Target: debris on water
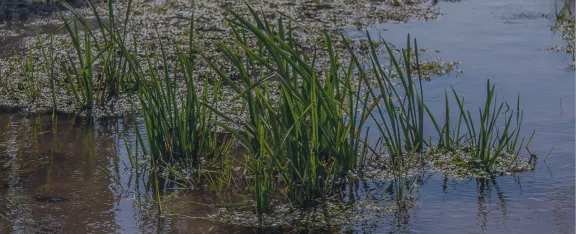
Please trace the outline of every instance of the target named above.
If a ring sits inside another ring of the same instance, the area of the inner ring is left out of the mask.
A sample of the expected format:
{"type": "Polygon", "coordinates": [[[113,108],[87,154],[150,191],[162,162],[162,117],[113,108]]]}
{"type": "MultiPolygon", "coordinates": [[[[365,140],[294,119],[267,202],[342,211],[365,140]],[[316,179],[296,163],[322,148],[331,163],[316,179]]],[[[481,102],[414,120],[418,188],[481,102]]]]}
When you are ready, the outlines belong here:
{"type": "Polygon", "coordinates": [[[276,229],[291,230],[297,230],[303,228],[307,230],[325,231],[338,232],[342,230],[347,230],[351,224],[373,220],[378,218],[382,218],[398,210],[399,206],[395,202],[389,201],[362,201],[354,204],[348,205],[336,202],[327,202],[317,207],[309,209],[304,209],[285,204],[276,206],[267,214],[258,215],[251,210],[238,210],[221,208],[218,213],[210,216],[210,218],[221,223],[235,227],[256,228],[260,228],[274,232],[276,229]]]}

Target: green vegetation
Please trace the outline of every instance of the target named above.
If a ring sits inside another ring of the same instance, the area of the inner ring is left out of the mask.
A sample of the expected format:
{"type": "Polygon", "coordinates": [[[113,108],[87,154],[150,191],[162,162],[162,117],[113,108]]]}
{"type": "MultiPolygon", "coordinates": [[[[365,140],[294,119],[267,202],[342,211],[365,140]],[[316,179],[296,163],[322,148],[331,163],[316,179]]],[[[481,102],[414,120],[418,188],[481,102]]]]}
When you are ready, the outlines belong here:
{"type": "Polygon", "coordinates": [[[464,100],[457,95],[456,91],[452,88],[453,93],[458,105],[459,113],[458,121],[455,127],[451,126],[450,119],[450,106],[447,92],[445,95],[446,109],[445,123],[440,126],[428,108],[427,110],[429,115],[433,122],[439,137],[438,148],[449,149],[453,149],[465,145],[468,153],[473,154],[473,162],[489,172],[505,153],[514,155],[514,161],[518,155],[523,145],[523,140],[519,143],[519,138],[523,115],[520,109],[520,96],[518,99],[515,112],[506,102],[498,104],[495,97],[495,88],[488,80],[486,90],[486,98],[484,108],[479,108],[479,123],[476,122],[471,112],[464,107],[464,100]],[[466,134],[461,135],[461,130],[465,127],[466,134]],[[503,115],[504,121],[498,121],[503,115]],[[503,124],[503,129],[498,125],[503,124]]]}
{"type": "MultiPolygon", "coordinates": [[[[226,138],[223,143],[218,141],[218,137],[215,127],[212,123],[213,117],[211,109],[217,109],[218,105],[220,84],[216,84],[211,90],[213,95],[209,97],[208,79],[204,79],[203,94],[199,97],[197,93],[197,80],[194,76],[195,55],[193,53],[194,48],[192,38],[192,30],[190,30],[190,42],[188,50],[184,52],[178,47],[174,68],[172,75],[164,52],[159,62],[165,65],[162,75],[151,66],[157,62],[148,57],[149,73],[144,73],[141,67],[130,68],[139,71],[132,73],[133,78],[138,82],[141,89],[138,94],[146,128],[146,134],[149,146],[150,154],[154,162],[173,162],[177,160],[184,160],[194,167],[198,164],[199,158],[203,156],[217,158],[229,153],[231,138],[226,138]],[[178,92],[179,85],[177,77],[183,77],[185,94],[178,92]],[[202,105],[209,102],[212,104],[202,105]]],[[[134,59],[133,64],[138,65],[138,61],[134,59]]]]}
{"type": "Polygon", "coordinates": [[[64,1],[57,2],[76,16],[72,23],[59,11],[60,16],[70,37],[76,53],[77,53],[78,67],[73,65],[72,57],[68,57],[71,69],[65,66],[62,67],[70,81],[68,91],[72,92],[77,101],[83,104],[82,108],[92,108],[95,101],[102,103],[112,97],[116,97],[120,94],[121,90],[134,90],[133,83],[128,80],[128,63],[129,57],[116,55],[121,54],[127,55],[129,48],[126,44],[126,28],[130,15],[132,1],[128,0],[124,21],[120,23],[114,10],[112,1],[108,1],[108,8],[107,23],[103,20],[95,5],[91,1],[87,1],[96,19],[102,36],[96,37],[86,19],[76,12],[74,8],[64,1]],[[98,74],[98,78],[94,79],[94,70],[96,66],[96,61],[102,57],[97,67],[101,70],[98,74]],[[79,22],[84,29],[83,34],[79,34],[77,22],[79,22]],[[78,84],[71,81],[74,77],[78,84]],[[93,50],[97,52],[94,56],[93,50]]]}
{"type": "Polygon", "coordinates": [[[255,174],[253,189],[255,194],[258,213],[262,213],[268,211],[270,195],[274,188],[275,175],[280,173],[283,182],[287,188],[289,199],[299,205],[307,204],[324,196],[326,191],[330,189],[335,175],[345,174],[363,164],[368,152],[365,137],[361,133],[367,110],[364,104],[367,98],[354,91],[352,68],[343,67],[334,51],[330,37],[327,36],[330,69],[324,80],[320,80],[319,70],[314,68],[314,59],[297,52],[291,30],[286,30],[280,18],[275,30],[266,19],[261,19],[255,11],[251,10],[256,23],[249,22],[233,11],[234,19],[229,21],[237,37],[236,44],[242,52],[235,52],[231,47],[224,44],[217,44],[224,57],[234,65],[244,88],[241,88],[213,63],[209,62],[211,66],[247,103],[250,121],[239,131],[221,122],[222,127],[234,133],[249,150],[249,170],[255,174]],[[267,79],[277,80],[280,84],[278,100],[274,100],[267,79]],[[250,49],[249,44],[253,37],[257,40],[257,50],[250,49]],[[357,115],[357,110],[361,110],[361,114],[357,115]]]}

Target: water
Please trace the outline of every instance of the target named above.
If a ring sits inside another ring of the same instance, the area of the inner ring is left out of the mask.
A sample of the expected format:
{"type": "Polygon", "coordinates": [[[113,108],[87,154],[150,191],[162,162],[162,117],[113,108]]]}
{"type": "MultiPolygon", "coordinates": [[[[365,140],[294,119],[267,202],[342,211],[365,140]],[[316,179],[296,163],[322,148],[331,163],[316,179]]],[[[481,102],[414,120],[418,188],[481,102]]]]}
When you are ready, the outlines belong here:
{"type": "MultiPolygon", "coordinates": [[[[424,233],[574,233],[574,164],[575,78],[574,71],[565,69],[572,55],[546,51],[550,46],[565,44],[557,34],[549,30],[555,21],[543,16],[554,12],[554,2],[538,0],[515,0],[510,1],[465,1],[458,3],[439,3],[440,10],[445,14],[441,20],[422,23],[394,24],[379,25],[369,33],[381,36],[397,45],[404,45],[408,33],[419,39],[419,46],[440,50],[439,55],[446,59],[461,61],[462,74],[438,77],[424,85],[425,97],[428,104],[442,109],[444,105],[443,91],[452,85],[466,100],[469,106],[480,106],[485,93],[486,78],[495,84],[499,99],[515,101],[516,95],[520,93],[524,116],[523,131],[527,136],[532,129],[537,130],[530,149],[542,159],[555,146],[552,156],[547,165],[540,161],[536,170],[513,177],[499,177],[492,181],[481,181],[474,179],[459,181],[448,181],[445,186],[441,177],[430,179],[420,189],[419,205],[409,211],[408,232],[424,233]]],[[[373,229],[378,232],[385,232],[388,227],[373,229]]]]}
{"type": "MultiPolygon", "coordinates": [[[[535,171],[490,180],[484,179],[451,180],[437,175],[423,175],[417,189],[417,205],[406,212],[389,215],[367,223],[360,223],[353,228],[360,232],[387,233],[574,233],[574,221],[575,89],[574,71],[565,69],[572,55],[546,50],[551,46],[564,44],[558,33],[550,31],[553,21],[548,15],[554,11],[554,2],[547,0],[519,0],[505,1],[490,0],[486,1],[439,2],[438,6],[445,15],[440,20],[418,23],[374,25],[369,32],[375,36],[379,35],[398,46],[403,46],[408,33],[419,39],[419,47],[440,50],[440,53],[428,53],[424,56],[440,56],[446,60],[461,61],[463,73],[443,76],[424,83],[425,97],[430,109],[442,109],[444,104],[444,90],[452,86],[463,96],[470,107],[481,105],[487,78],[496,85],[499,100],[516,100],[516,95],[520,93],[524,116],[523,135],[528,136],[534,128],[536,133],[530,148],[540,159],[535,171]],[[552,157],[546,164],[542,160],[554,146],[552,157]]],[[[167,201],[164,206],[180,216],[157,217],[153,196],[136,196],[140,193],[151,195],[146,183],[148,175],[144,173],[136,177],[127,170],[128,159],[122,134],[132,130],[125,120],[110,120],[90,121],[60,116],[56,138],[51,134],[52,121],[50,116],[43,116],[38,124],[22,116],[0,115],[0,129],[10,129],[1,133],[0,143],[0,210],[17,219],[10,223],[0,223],[0,232],[65,232],[69,233],[100,232],[132,233],[137,232],[231,232],[233,228],[221,226],[204,218],[216,210],[204,204],[215,203],[213,195],[205,193],[190,194],[182,192],[167,201]],[[1,176],[6,168],[12,176],[1,176]]],[[[366,185],[373,191],[383,191],[387,185],[366,185]]],[[[128,133],[127,141],[134,142],[134,136],[128,133]]],[[[362,37],[359,32],[351,32],[352,36],[362,37]]]]}

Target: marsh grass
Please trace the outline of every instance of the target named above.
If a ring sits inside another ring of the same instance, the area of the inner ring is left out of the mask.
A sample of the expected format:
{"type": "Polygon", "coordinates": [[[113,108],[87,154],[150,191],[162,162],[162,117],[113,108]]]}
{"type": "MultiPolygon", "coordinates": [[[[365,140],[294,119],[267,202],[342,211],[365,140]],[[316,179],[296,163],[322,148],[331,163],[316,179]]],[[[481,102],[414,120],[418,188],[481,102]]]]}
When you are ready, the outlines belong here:
{"type": "MultiPolygon", "coordinates": [[[[417,42],[408,35],[406,48],[401,50],[401,59],[396,58],[393,51],[386,42],[382,43],[388,53],[389,71],[385,70],[376,51],[375,43],[368,37],[371,53],[369,59],[370,67],[364,66],[350,48],[350,61],[346,67],[335,52],[330,34],[325,36],[329,64],[325,71],[316,67],[316,53],[310,57],[299,51],[299,47],[292,36],[290,22],[287,28],[281,18],[274,25],[251,8],[252,22],[231,11],[228,22],[237,38],[232,45],[221,43],[215,44],[225,61],[233,66],[239,81],[234,81],[213,58],[200,53],[205,61],[236,94],[231,100],[241,98],[246,104],[247,120],[239,130],[228,123],[236,122],[204,98],[200,104],[222,119],[212,121],[233,134],[246,149],[246,167],[249,173],[248,189],[253,195],[257,214],[268,213],[279,195],[299,207],[315,206],[331,196],[334,186],[343,176],[353,172],[360,172],[371,154],[381,154],[368,145],[368,127],[365,122],[370,119],[374,122],[386,155],[389,160],[386,168],[393,171],[395,185],[395,200],[404,207],[415,186],[409,183],[409,172],[416,160],[422,160],[424,149],[433,147],[432,143],[424,140],[424,127],[425,117],[429,117],[435,125],[440,141],[437,147],[449,150],[455,147],[466,147],[474,156],[468,165],[489,171],[507,152],[518,156],[523,143],[519,138],[522,115],[518,101],[515,112],[505,103],[496,103],[495,87],[488,82],[485,104],[479,111],[478,118],[473,118],[471,112],[465,109],[463,101],[453,88],[454,97],[457,101],[460,114],[456,128],[451,126],[450,117],[451,110],[446,92],[446,120],[440,126],[425,103],[419,66],[412,66],[411,61],[419,63],[417,42]],[[366,88],[372,84],[378,88],[366,88]],[[459,133],[468,130],[465,135],[459,133]]],[[[209,178],[212,187],[219,190],[232,182],[225,172],[220,179],[209,178]]],[[[166,90],[171,90],[170,85],[166,85],[166,90]]]]}
{"type": "MultiPolygon", "coordinates": [[[[358,74],[366,88],[376,84],[377,89],[368,88],[366,92],[372,100],[371,109],[368,113],[375,124],[389,157],[389,165],[393,168],[402,168],[412,151],[420,153],[426,144],[423,137],[424,113],[425,107],[420,75],[416,78],[412,74],[420,74],[418,54],[412,52],[410,35],[407,36],[407,48],[400,50],[402,61],[396,58],[393,51],[385,40],[382,44],[386,47],[389,56],[388,73],[376,52],[376,44],[367,33],[370,53],[369,60],[370,68],[361,64],[351,47],[347,46],[353,61],[359,69],[358,74]],[[416,73],[411,70],[411,61],[414,53],[416,63],[416,73]],[[392,83],[392,76],[398,77],[399,83],[392,83]],[[419,89],[414,80],[419,80],[419,89]]],[[[415,51],[418,51],[417,43],[414,39],[415,51]]]]}
{"type": "Polygon", "coordinates": [[[250,7],[253,23],[232,11],[228,12],[234,17],[228,21],[236,36],[235,44],[241,52],[225,44],[216,44],[228,63],[232,63],[240,77],[242,86],[239,86],[209,58],[205,57],[210,65],[238,94],[247,103],[249,120],[240,131],[220,122],[221,126],[234,133],[248,150],[247,157],[250,163],[247,165],[254,176],[253,185],[258,214],[269,211],[271,196],[276,186],[286,186],[287,198],[296,205],[307,206],[323,200],[338,175],[344,175],[358,168],[359,158],[366,159],[367,149],[361,130],[366,118],[362,118],[368,109],[363,107],[368,95],[362,96],[353,90],[353,68],[346,68],[341,64],[332,44],[331,38],[326,35],[330,66],[324,78],[319,76],[320,69],[315,67],[315,58],[308,57],[299,51],[292,36],[291,27],[285,28],[281,18],[274,27],[266,18],[262,18],[250,7]],[[273,98],[269,82],[271,78],[280,83],[278,100],[273,98]],[[256,49],[251,49],[251,43],[256,40],[256,49]],[[278,173],[282,183],[275,183],[278,173]]]}
{"type": "Polygon", "coordinates": [[[71,39],[72,44],[76,53],[74,57],[68,56],[68,66],[62,65],[61,67],[65,72],[68,82],[66,82],[67,90],[80,104],[79,108],[91,109],[96,102],[101,104],[110,99],[119,96],[123,91],[131,92],[136,90],[135,82],[129,80],[130,58],[126,56],[130,53],[125,41],[127,32],[126,28],[130,17],[132,1],[130,0],[125,3],[127,5],[124,19],[117,19],[117,13],[114,12],[113,1],[108,1],[107,22],[105,22],[92,1],[86,0],[96,19],[96,24],[101,34],[97,37],[86,19],[67,3],[63,1],[58,1],[58,5],[66,9],[73,14],[74,18],[68,19],[58,7],[58,12],[66,30],[71,39]]]}
{"type": "Polygon", "coordinates": [[[48,76],[49,85],[51,92],[51,96],[53,108],[52,119],[54,123],[54,127],[56,127],[56,114],[57,108],[56,87],[55,66],[56,60],[54,52],[53,41],[53,36],[51,33],[49,36],[49,42],[48,46],[44,46],[44,43],[40,35],[37,35],[37,39],[41,47],[41,51],[42,57],[44,61],[44,67],[43,65],[44,70],[48,76]]]}
{"type": "MultiPolygon", "coordinates": [[[[138,71],[131,74],[140,87],[138,94],[144,120],[149,153],[152,158],[153,163],[171,166],[177,163],[183,163],[189,167],[199,169],[202,160],[209,163],[213,160],[218,160],[228,155],[234,141],[232,137],[219,137],[216,126],[212,123],[215,117],[211,109],[219,109],[220,91],[221,83],[209,86],[208,79],[204,79],[202,83],[195,73],[195,49],[193,41],[193,21],[191,21],[190,28],[188,49],[183,50],[180,46],[176,46],[176,56],[174,70],[170,71],[163,44],[160,40],[161,58],[154,55],[147,56],[148,68],[148,73],[144,73],[142,67],[130,67],[138,71]],[[159,63],[162,64],[163,70],[158,72],[153,66],[159,63]],[[196,84],[203,84],[200,95],[196,84]],[[179,86],[183,80],[184,87],[179,86]]],[[[133,64],[140,65],[135,56],[131,56],[133,64]]]]}
{"type": "Polygon", "coordinates": [[[102,56],[106,50],[99,50],[95,56],[93,53],[93,46],[91,38],[87,35],[90,29],[86,28],[83,29],[83,37],[79,32],[76,21],[73,23],[68,22],[68,20],[62,16],[63,22],[66,29],[71,38],[76,55],[78,59],[78,63],[76,63],[70,54],[67,55],[68,63],[61,63],[61,69],[65,72],[66,80],[65,85],[69,94],[75,98],[79,104],[78,108],[91,109],[94,105],[94,86],[93,82],[94,78],[94,64],[97,59],[102,56]]]}
{"type": "Polygon", "coordinates": [[[458,96],[456,90],[452,88],[453,97],[456,101],[459,112],[457,124],[453,128],[450,121],[450,112],[449,95],[445,91],[445,102],[446,116],[443,124],[439,124],[428,108],[427,109],[429,116],[432,121],[440,139],[436,148],[453,151],[456,148],[466,147],[466,152],[472,154],[472,161],[468,162],[469,166],[483,169],[489,171],[497,164],[505,154],[509,154],[513,155],[512,162],[506,162],[510,165],[517,159],[524,142],[524,138],[520,138],[520,132],[522,124],[523,113],[520,108],[520,97],[518,94],[516,108],[512,108],[505,102],[498,102],[496,98],[495,89],[495,85],[491,85],[488,79],[486,87],[486,96],[483,108],[478,108],[478,118],[475,118],[471,111],[465,108],[464,99],[458,96]]]}
{"type": "MultiPolygon", "coordinates": [[[[95,101],[102,102],[108,98],[118,96],[122,90],[131,90],[138,88],[137,94],[141,108],[146,128],[147,150],[150,154],[154,163],[164,163],[168,165],[184,160],[195,168],[199,162],[199,158],[203,156],[218,158],[229,151],[232,139],[228,138],[218,140],[216,129],[212,122],[212,111],[208,108],[217,109],[220,91],[220,85],[209,86],[206,78],[202,87],[196,87],[199,80],[195,73],[195,55],[193,41],[193,24],[191,23],[188,48],[184,50],[176,45],[176,59],[171,61],[167,58],[163,42],[159,40],[161,56],[151,53],[145,57],[148,67],[141,67],[142,62],[136,57],[137,51],[130,51],[126,43],[126,28],[130,19],[131,1],[126,2],[127,7],[123,20],[113,11],[112,1],[108,1],[106,21],[101,17],[96,7],[91,1],[87,1],[96,19],[96,25],[102,36],[96,37],[87,21],[64,1],[59,3],[74,15],[72,21],[68,20],[63,13],[59,12],[77,54],[78,66],[64,67],[68,80],[68,89],[77,100],[81,100],[82,108],[92,108],[95,101]],[[198,88],[202,88],[202,95],[197,94],[198,88]],[[200,104],[211,102],[209,107],[200,104]],[[95,70],[99,70],[98,77],[95,77],[95,70]],[[164,68],[158,71],[154,65],[164,68]],[[83,33],[78,33],[81,26],[83,33]],[[179,87],[183,80],[184,87],[179,87]]],[[[70,56],[68,64],[76,64],[70,56]]]]}
{"type": "Polygon", "coordinates": [[[36,68],[36,61],[33,54],[33,50],[30,50],[26,55],[22,56],[14,49],[15,58],[17,62],[19,71],[19,88],[23,89],[26,97],[32,101],[37,100],[40,96],[40,74],[41,70],[36,68]]]}
{"type": "MultiPolygon", "coordinates": [[[[68,5],[61,3],[73,13],[74,19],[70,20],[60,13],[66,31],[70,37],[75,54],[58,64],[50,47],[42,48],[45,70],[49,74],[53,102],[56,107],[54,71],[57,63],[66,75],[65,90],[80,103],[80,108],[89,109],[125,91],[133,92],[138,100],[131,104],[140,109],[144,123],[145,135],[136,130],[136,141],[143,153],[150,156],[149,187],[160,212],[163,212],[162,203],[164,183],[180,184],[184,176],[177,167],[184,167],[198,173],[189,183],[200,183],[202,177],[218,195],[226,194],[234,182],[230,152],[237,141],[245,151],[246,189],[255,203],[255,213],[262,215],[271,211],[276,202],[288,202],[297,207],[315,207],[334,196],[336,187],[346,182],[346,176],[362,173],[374,157],[386,159],[385,169],[392,171],[394,183],[394,200],[405,206],[415,187],[409,172],[423,156],[425,150],[433,147],[448,151],[455,148],[466,148],[473,158],[467,165],[490,171],[506,153],[518,156],[523,145],[520,135],[522,116],[519,98],[515,109],[496,101],[495,86],[487,82],[485,103],[476,116],[465,108],[464,101],[453,88],[451,96],[445,91],[445,120],[439,123],[425,103],[417,41],[408,35],[405,48],[396,53],[386,41],[376,43],[367,33],[369,51],[367,64],[360,59],[343,36],[342,40],[350,56],[339,56],[331,33],[324,33],[325,51],[303,52],[294,35],[292,21],[279,18],[274,23],[248,6],[251,20],[229,9],[227,21],[235,40],[215,44],[219,57],[209,56],[194,44],[194,25],[191,19],[188,44],[169,44],[176,54],[169,57],[163,40],[158,40],[160,53],[148,53],[141,62],[137,51],[128,47],[125,28],[129,21],[131,1],[128,1],[124,20],[118,19],[109,2],[107,20],[101,17],[93,4],[89,2],[102,37],[96,37],[88,23],[68,5]],[[244,103],[247,119],[236,127],[239,121],[222,109],[220,102],[223,98],[244,103]],[[424,124],[428,117],[433,123],[439,140],[436,146],[424,139],[424,124]],[[200,75],[196,68],[199,59],[207,64],[215,74],[200,75]],[[384,58],[376,52],[378,45],[383,45],[388,55],[384,58]],[[224,85],[233,91],[231,97],[221,97],[224,85]],[[320,68],[318,56],[327,56],[328,65],[320,68]],[[455,127],[450,116],[453,110],[460,112],[455,127]],[[457,109],[450,106],[449,95],[457,101],[457,109]],[[223,70],[223,63],[232,67],[232,71],[223,70]],[[371,139],[376,134],[376,145],[370,145],[371,139]]],[[[21,68],[24,72],[23,84],[28,90],[27,95],[34,96],[38,88],[36,72],[30,69],[31,58],[21,58],[21,68]]],[[[128,157],[133,167],[138,167],[137,153],[128,157]]],[[[86,149],[93,158],[93,149],[86,149]]]]}

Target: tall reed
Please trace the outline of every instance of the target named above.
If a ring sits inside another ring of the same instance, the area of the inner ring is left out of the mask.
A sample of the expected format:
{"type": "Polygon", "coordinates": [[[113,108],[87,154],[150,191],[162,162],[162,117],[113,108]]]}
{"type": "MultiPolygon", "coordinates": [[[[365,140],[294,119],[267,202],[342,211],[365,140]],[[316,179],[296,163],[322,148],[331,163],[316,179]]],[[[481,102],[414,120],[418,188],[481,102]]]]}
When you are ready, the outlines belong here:
{"type": "Polygon", "coordinates": [[[47,49],[43,41],[39,35],[37,35],[37,39],[41,47],[42,57],[44,61],[44,70],[48,77],[49,86],[51,91],[51,96],[53,108],[53,114],[52,119],[55,120],[56,118],[57,105],[56,90],[56,84],[55,86],[56,78],[55,74],[56,70],[56,57],[54,54],[53,40],[53,36],[51,33],[49,36],[49,44],[47,49]]]}
{"type": "Polygon", "coordinates": [[[107,22],[104,21],[97,8],[92,1],[86,0],[96,19],[97,26],[100,31],[101,35],[97,37],[92,31],[92,27],[84,17],[80,14],[74,8],[64,1],[58,1],[58,5],[63,7],[73,14],[74,18],[70,20],[58,9],[60,17],[64,23],[66,30],[70,36],[76,53],[75,57],[69,56],[68,61],[68,66],[61,65],[68,78],[67,89],[70,94],[80,103],[82,108],[92,108],[95,102],[101,104],[110,99],[118,96],[123,91],[135,91],[136,88],[133,82],[128,79],[130,66],[128,59],[125,55],[129,53],[125,42],[132,4],[131,0],[126,1],[126,11],[123,19],[117,19],[117,15],[114,11],[113,1],[108,1],[107,10],[107,22]],[[78,33],[78,27],[83,27],[83,33],[78,33]],[[78,67],[75,66],[74,58],[78,59],[78,67]],[[96,51],[98,55],[94,56],[92,50],[96,51]],[[77,80],[77,84],[74,84],[73,79],[77,80]]]}
{"type": "Polygon", "coordinates": [[[40,81],[41,69],[36,69],[36,61],[33,54],[34,49],[29,50],[28,53],[22,56],[14,49],[14,51],[18,67],[19,67],[19,83],[18,81],[19,88],[23,89],[26,97],[32,101],[36,101],[40,96],[40,81]]]}
{"type": "Polygon", "coordinates": [[[358,168],[359,151],[367,155],[365,139],[361,132],[367,110],[364,106],[368,96],[362,96],[354,90],[353,75],[354,67],[344,68],[335,52],[330,37],[326,35],[330,67],[325,77],[320,77],[314,58],[310,58],[299,52],[293,38],[290,24],[285,28],[281,18],[274,26],[249,7],[252,15],[252,23],[233,11],[228,11],[233,17],[229,22],[236,36],[235,45],[242,49],[238,53],[231,47],[222,43],[216,45],[228,62],[232,64],[239,75],[243,89],[239,86],[209,58],[205,56],[208,63],[247,103],[249,120],[240,132],[225,124],[219,123],[224,127],[235,133],[249,151],[249,156],[254,162],[249,166],[255,175],[255,194],[258,212],[262,213],[268,211],[275,174],[279,172],[283,183],[288,187],[288,198],[297,205],[305,205],[323,197],[337,174],[345,174],[358,168]],[[272,79],[278,83],[279,99],[274,100],[269,84],[272,79]],[[250,48],[251,42],[256,42],[256,50],[250,48]],[[356,113],[360,108],[361,114],[356,113]]]}
{"type": "MultiPolygon", "coordinates": [[[[376,89],[367,88],[367,93],[371,96],[373,111],[367,112],[375,123],[390,159],[389,164],[393,168],[403,168],[411,151],[422,152],[423,147],[427,144],[424,140],[424,115],[425,107],[420,74],[418,54],[412,52],[410,35],[407,36],[407,47],[401,50],[402,60],[398,60],[386,41],[382,43],[387,49],[390,70],[386,71],[376,52],[376,44],[367,33],[370,51],[369,62],[371,66],[367,68],[358,59],[350,45],[346,44],[353,61],[358,68],[358,75],[366,87],[370,87],[376,84],[376,89]],[[416,70],[417,77],[413,77],[412,64],[412,54],[415,54],[416,70]],[[393,83],[393,77],[397,77],[400,83],[393,83]],[[418,87],[414,79],[419,79],[418,87]]],[[[417,43],[414,38],[414,51],[418,51],[417,43]]]]}
{"type": "Polygon", "coordinates": [[[522,143],[518,144],[519,136],[522,123],[522,112],[520,109],[520,99],[518,95],[518,101],[516,106],[516,110],[509,108],[506,102],[498,104],[495,97],[495,85],[491,85],[488,79],[486,89],[486,96],[484,108],[479,108],[479,123],[475,122],[469,110],[465,109],[463,99],[459,98],[453,87],[452,89],[460,110],[460,115],[464,121],[469,139],[469,145],[472,149],[472,153],[475,160],[478,160],[485,169],[490,170],[502,157],[504,153],[510,153],[517,156],[522,148],[522,143]],[[501,116],[503,116],[503,121],[499,121],[501,116]],[[506,106],[506,110],[502,109],[506,106]],[[515,124],[513,124],[515,118],[515,124]]]}
{"type": "MultiPolygon", "coordinates": [[[[148,74],[144,73],[142,68],[137,68],[137,72],[132,72],[133,78],[138,82],[141,89],[138,94],[145,124],[150,153],[154,162],[160,162],[171,163],[182,160],[188,162],[191,167],[197,167],[201,157],[210,158],[218,158],[227,153],[231,146],[227,142],[232,141],[229,137],[219,140],[215,125],[212,124],[213,116],[211,109],[219,109],[220,82],[210,88],[207,79],[203,80],[202,95],[198,95],[197,84],[201,83],[195,73],[195,48],[193,42],[193,22],[190,26],[188,49],[184,51],[180,46],[176,45],[176,61],[171,72],[163,44],[160,40],[161,58],[147,56],[148,68],[148,74]],[[180,78],[184,81],[184,92],[179,92],[180,78]],[[163,71],[157,71],[155,67],[157,63],[162,63],[163,71]]],[[[129,56],[135,60],[137,56],[129,56]]],[[[134,64],[140,64],[137,60],[134,64]]]]}

